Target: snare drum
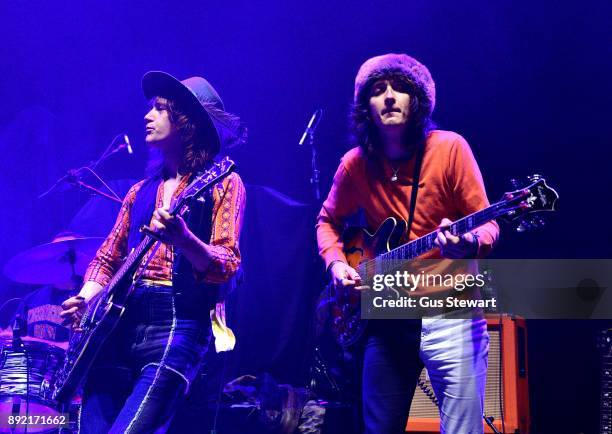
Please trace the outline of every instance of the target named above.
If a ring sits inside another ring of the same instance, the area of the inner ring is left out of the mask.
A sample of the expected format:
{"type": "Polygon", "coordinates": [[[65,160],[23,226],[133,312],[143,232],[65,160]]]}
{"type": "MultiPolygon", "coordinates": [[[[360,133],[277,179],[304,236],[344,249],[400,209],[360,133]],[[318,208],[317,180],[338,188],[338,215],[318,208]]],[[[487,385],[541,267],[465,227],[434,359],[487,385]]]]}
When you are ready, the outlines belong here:
{"type": "Polygon", "coordinates": [[[0,433],[25,433],[27,425],[27,433],[46,433],[57,432],[57,425],[53,426],[53,421],[60,421],[64,417],[68,418],[67,411],[62,414],[56,402],[51,399],[56,373],[63,363],[66,351],[56,346],[42,341],[24,338],[19,345],[14,345],[11,339],[0,339],[0,433]],[[9,424],[9,416],[13,416],[12,421],[18,420],[19,424],[13,425],[9,424]]]}

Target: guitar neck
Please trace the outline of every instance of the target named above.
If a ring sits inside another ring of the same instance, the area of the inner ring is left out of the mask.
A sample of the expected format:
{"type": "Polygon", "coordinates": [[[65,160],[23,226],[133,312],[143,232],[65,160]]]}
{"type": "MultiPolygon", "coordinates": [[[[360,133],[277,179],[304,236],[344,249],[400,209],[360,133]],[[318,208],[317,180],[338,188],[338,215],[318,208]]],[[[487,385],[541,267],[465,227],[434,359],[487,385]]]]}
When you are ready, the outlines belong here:
{"type": "Polygon", "coordinates": [[[140,263],[146,254],[151,248],[156,240],[147,235],[139,244],[128,256],[120,268],[115,274],[106,287],[110,289],[115,287],[126,278],[126,276],[133,274],[140,263]]]}
{"type": "MultiPolygon", "coordinates": [[[[373,274],[385,274],[398,268],[404,261],[411,260],[435,248],[435,242],[437,235],[437,231],[433,231],[423,236],[404,244],[385,253],[378,255],[375,259],[364,262],[360,266],[360,274],[367,279],[372,278],[373,274]]],[[[456,236],[460,236],[504,214],[507,210],[505,201],[500,201],[480,211],[471,214],[455,221],[449,227],[450,233],[456,236]]]]}
{"type": "MultiPolygon", "coordinates": [[[[146,235],[138,245],[126,258],[123,264],[110,281],[107,287],[110,291],[125,279],[132,276],[136,272],[137,268],[145,256],[152,248],[156,241],[153,237],[146,235]]],[[[183,205],[183,200],[179,199],[169,212],[172,215],[176,215],[183,205]]]]}

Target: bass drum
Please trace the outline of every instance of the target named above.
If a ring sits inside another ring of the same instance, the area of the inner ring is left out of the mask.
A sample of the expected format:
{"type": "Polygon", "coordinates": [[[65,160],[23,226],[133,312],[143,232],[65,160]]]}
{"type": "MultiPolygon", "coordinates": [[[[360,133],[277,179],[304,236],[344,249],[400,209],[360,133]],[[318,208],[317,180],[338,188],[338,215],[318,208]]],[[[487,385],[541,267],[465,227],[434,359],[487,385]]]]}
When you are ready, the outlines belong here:
{"type": "Polygon", "coordinates": [[[36,433],[40,434],[55,433],[69,433],[76,432],[77,407],[72,405],[64,411],[60,409],[56,402],[51,399],[56,374],[64,361],[65,353],[63,349],[39,339],[25,337],[15,342],[11,339],[3,338],[0,342],[0,433],[36,433]]]}

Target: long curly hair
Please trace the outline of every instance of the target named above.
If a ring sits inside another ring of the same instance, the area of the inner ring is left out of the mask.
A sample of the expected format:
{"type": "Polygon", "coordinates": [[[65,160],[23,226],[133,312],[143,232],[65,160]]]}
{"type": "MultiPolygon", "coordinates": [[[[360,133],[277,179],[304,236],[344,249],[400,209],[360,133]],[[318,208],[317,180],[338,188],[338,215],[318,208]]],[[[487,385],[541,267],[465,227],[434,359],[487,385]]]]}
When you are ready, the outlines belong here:
{"type": "Polygon", "coordinates": [[[408,125],[404,133],[403,144],[408,148],[423,143],[430,131],[437,127],[431,118],[431,104],[428,100],[423,89],[418,86],[403,73],[393,70],[387,70],[372,75],[368,80],[350,110],[350,127],[351,141],[354,145],[362,148],[366,156],[371,157],[381,146],[377,129],[371,116],[369,101],[372,84],[381,79],[401,82],[410,96],[408,125]]]}
{"type": "MultiPolygon", "coordinates": [[[[177,101],[168,98],[156,97],[151,100],[151,106],[160,100],[166,105],[170,122],[177,128],[183,147],[183,158],[178,170],[181,175],[198,172],[204,170],[218,153],[219,149],[217,140],[209,130],[201,126],[177,101]]],[[[207,104],[206,109],[215,123],[219,124],[225,127],[218,129],[220,145],[228,148],[242,144],[246,141],[247,130],[238,117],[222,110],[212,104],[207,104]]],[[[159,176],[163,169],[163,157],[158,150],[151,148],[149,160],[146,171],[149,176],[159,176]]]]}

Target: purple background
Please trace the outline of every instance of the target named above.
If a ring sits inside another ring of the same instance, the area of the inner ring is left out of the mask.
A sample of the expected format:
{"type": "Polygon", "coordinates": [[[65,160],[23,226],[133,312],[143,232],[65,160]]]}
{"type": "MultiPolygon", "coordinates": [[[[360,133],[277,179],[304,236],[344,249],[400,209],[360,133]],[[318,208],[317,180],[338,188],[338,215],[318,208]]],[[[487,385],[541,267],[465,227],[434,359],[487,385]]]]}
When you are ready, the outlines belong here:
{"type": "MultiPolygon", "coordinates": [[[[570,258],[609,257],[610,225],[609,137],[603,130],[609,122],[610,69],[609,2],[523,2],[478,0],[471,2],[346,1],[198,2],[107,2],[13,2],[3,5],[0,21],[0,99],[3,109],[0,118],[0,191],[4,206],[0,235],[0,265],[21,250],[49,241],[58,230],[65,229],[89,196],[71,189],[35,199],[65,171],[97,157],[116,133],[128,132],[136,155],[115,154],[99,171],[107,179],[140,178],[144,164],[143,118],[147,105],[140,91],[140,78],[146,70],[161,69],[181,78],[204,75],[222,95],[227,109],[240,115],[249,127],[249,144],[231,152],[247,184],[268,186],[304,203],[311,200],[309,150],[296,144],[310,115],[318,106],[326,111],[317,134],[324,195],[340,156],[347,150],[347,117],[356,70],[367,57],[387,52],[407,52],[428,65],[437,84],[437,105],[434,117],[441,128],[457,131],[469,140],[480,165],[492,201],[508,188],[508,179],[536,172],[543,174],[562,196],[558,211],[544,231],[521,236],[504,227],[496,257],[570,258]]],[[[595,346],[596,331],[610,325],[592,322],[539,322],[530,322],[530,368],[534,432],[593,432],[597,426],[598,367],[595,346]]],[[[2,299],[22,293],[23,289],[2,279],[2,299]]],[[[282,254],[284,246],[280,243],[266,248],[282,254]]],[[[261,226],[262,236],[275,228],[261,226]]]]}

